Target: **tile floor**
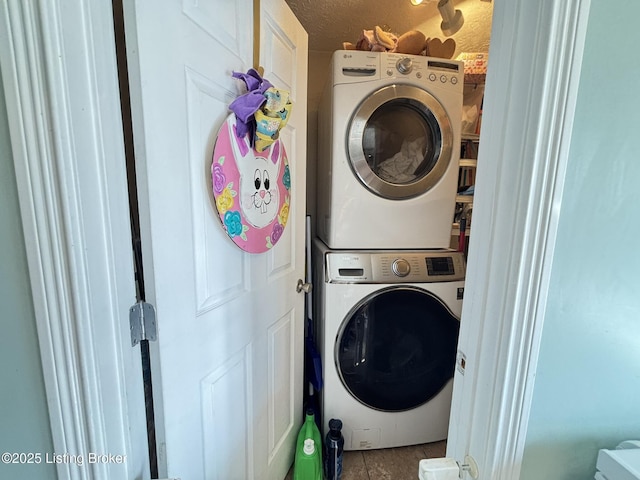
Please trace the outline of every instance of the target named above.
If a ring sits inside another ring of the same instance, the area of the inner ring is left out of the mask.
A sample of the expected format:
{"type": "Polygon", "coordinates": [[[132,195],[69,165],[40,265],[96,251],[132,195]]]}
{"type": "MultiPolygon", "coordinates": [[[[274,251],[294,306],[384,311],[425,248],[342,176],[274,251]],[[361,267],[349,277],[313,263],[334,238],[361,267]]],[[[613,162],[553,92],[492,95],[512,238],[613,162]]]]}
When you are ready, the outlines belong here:
{"type": "MultiPolygon", "coordinates": [[[[344,452],[343,461],[343,472],[341,480],[418,480],[418,465],[420,460],[424,458],[445,457],[446,441],[432,443],[405,447],[387,449],[344,452]]],[[[293,467],[287,475],[285,480],[293,480],[293,467]]]]}

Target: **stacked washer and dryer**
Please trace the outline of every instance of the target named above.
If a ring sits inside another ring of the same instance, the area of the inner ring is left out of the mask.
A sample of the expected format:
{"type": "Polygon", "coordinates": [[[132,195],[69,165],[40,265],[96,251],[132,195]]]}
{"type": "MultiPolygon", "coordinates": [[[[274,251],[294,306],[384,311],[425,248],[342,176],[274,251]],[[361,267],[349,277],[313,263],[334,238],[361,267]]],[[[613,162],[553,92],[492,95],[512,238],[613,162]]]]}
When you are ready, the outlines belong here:
{"type": "Polygon", "coordinates": [[[447,435],[465,272],[464,254],[449,249],[457,184],[464,75],[462,62],[383,52],[337,51],[333,56],[329,78],[319,110],[317,232],[314,249],[316,339],[322,356],[324,380],[320,403],[325,432],[330,418],[342,418],[346,450],[385,448],[444,440],[447,435]]]}

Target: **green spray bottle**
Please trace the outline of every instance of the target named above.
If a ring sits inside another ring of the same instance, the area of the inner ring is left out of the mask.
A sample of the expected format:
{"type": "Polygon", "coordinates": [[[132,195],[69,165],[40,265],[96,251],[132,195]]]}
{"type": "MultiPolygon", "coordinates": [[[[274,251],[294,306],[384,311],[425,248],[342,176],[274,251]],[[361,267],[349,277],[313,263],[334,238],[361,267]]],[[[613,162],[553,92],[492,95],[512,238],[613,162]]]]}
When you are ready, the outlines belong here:
{"type": "Polygon", "coordinates": [[[313,411],[307,411],[305,421],[297,437],[294,468],[293,480],[322,480],[323,476],[322,469],[322,450],[321,435],[315,421],[313,411]]]}

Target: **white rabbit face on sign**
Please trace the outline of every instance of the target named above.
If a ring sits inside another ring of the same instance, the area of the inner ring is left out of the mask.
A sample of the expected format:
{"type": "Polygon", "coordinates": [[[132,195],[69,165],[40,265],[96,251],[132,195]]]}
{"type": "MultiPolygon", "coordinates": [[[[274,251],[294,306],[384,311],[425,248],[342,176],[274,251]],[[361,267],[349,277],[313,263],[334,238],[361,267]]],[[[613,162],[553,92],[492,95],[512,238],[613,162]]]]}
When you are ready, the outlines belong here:
{"type": "Polygon", "coordinates": [[[256,156],[251,158],[247,158],[244,166],[240,170],[241,176],[240,189],[241,207],[246,219],[255,227],[262,228],[270,224],[275,218],[278,212],[279,202],[279,194],[277,183],[278,166],[264,157],[256,156]]]}
{"type": "Polygon", "coordinates": [[[232,142],[236,157],[238,169],[240,173],[240,203],[243,215],[250,224],[257,228],[263,228],[270,224],[277,217],[280,201],[278,183],[278,175],[280,167],[280,149],[278,143],[260,153],[249,147],[246,138],[238,138],[234,133],[232,142]]]}

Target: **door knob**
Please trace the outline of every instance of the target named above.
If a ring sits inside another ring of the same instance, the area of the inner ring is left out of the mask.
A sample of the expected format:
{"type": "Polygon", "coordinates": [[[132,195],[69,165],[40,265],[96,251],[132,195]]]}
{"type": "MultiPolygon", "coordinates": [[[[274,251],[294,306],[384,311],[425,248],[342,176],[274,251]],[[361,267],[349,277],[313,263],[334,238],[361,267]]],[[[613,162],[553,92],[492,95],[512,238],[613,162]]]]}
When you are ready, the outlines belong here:
{"type": "Polygon", "coordinates": [[[310,283],[305,283],[302,279],[298,279],[298,281],[296,287],[296,291],[299,293],[303,291],[306,293],[310,293],[312,289],[312,284],[310,283]]]}

